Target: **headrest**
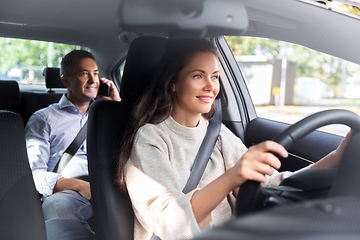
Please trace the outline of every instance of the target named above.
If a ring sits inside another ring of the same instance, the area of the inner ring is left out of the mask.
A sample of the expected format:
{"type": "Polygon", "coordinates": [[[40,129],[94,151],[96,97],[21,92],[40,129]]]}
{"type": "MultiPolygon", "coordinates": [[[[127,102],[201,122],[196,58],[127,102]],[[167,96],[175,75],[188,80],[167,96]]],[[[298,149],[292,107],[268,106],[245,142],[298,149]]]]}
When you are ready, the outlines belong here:
{"type": "Polygon", "coordinates": [[[152,79],[156,67],[160,61],[162,56],[165,51],[166,39],[161,37],[149,36],[144,36],[135,39],[131,44],[129,48],[122,79],[121,84],[120,91],[120,95],[123,101],[130,103],[135,103],[149,84],[152,79]]]}
{"type": "Polygon", "coordinates": [[[17,82],[13,80],[1,80],[0,83],[0,95],[2,98],[19,97],[20,97],[20,95],[19,86],[17,82]]]}
{"type": "Polygon", "coordinates": [[[1,80],[0,83],[0,108],[3,109],[18,112],[20,111],[21,101],[19,86],[17,82],[13,80],[1,80]]]}
{"type": "Polygon", "coordinates": [[[58,68],[46,67],[43,71],[43,75],[45,78],[46,86],[48,89],[55,88],[66,88],[64,84],[62,83],[60,75],[60,69],[58,68]]]}

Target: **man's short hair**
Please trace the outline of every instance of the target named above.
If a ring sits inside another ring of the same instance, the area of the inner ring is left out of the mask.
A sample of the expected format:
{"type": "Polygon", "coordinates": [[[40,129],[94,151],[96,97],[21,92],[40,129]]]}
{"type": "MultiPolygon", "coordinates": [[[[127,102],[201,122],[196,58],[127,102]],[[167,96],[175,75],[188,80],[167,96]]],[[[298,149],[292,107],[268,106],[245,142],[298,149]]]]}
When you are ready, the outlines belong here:
{"type": "Polygon", "coordinates": [[[71,74],[71,72],[74,66],[76,60],[86,58],[90,58],[94,60],[95,61],[93,54],[85,50],[73,50],[64,56],[61,62],[60,73],[61,76],[71,74]]]}

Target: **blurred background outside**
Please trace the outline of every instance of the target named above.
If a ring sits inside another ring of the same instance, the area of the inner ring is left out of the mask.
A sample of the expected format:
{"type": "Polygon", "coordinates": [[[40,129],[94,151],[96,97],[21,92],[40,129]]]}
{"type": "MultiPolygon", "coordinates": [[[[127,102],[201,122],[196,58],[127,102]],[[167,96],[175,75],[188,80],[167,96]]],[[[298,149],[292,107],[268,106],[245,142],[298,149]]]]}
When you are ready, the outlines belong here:
{"type": "MultiPolygon", "coordinates": [[[[235,58],[238,63],[246,82],[258,115],[260,117],[292,124],[301,119],[313,113],[327,109],[334,109],[338,108],[350,110],[360,115],[360,66],[356,64],[298,45],[270,39],[247,37],[226,37],[228,43],[234,54],[235,58]]],[[[330,125],[319,130],[345,136],[349,129],[348,126],[336,125],[330,125]]]]}

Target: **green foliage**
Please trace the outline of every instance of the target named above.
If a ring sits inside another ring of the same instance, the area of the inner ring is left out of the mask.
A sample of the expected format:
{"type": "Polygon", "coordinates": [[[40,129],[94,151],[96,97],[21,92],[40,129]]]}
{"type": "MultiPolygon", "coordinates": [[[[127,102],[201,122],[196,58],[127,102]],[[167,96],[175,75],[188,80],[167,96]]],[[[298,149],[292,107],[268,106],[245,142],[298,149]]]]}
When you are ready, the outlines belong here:
{"type": "Polygon", "coordinates": [[[338,58],[319,52],[313,50],[300,45],[292,44],[275,40],[263,38],[243,37],[232,37],[226,37],[226,39],[235,56],[248,55],[264,55],[270,58],[281,58],[285,57],[289,60],[296,62],[297,66],[297,77],[313,77],[321,79],[332,87],[335,97],[340,96],[340,90],[341,82],[344,76],[348,77],[352,77],[354,73],[354,70],[349,70],[348,66],[353,64],[338,58]]]}
{"type": "Polygon", "coordinates": [[[351,5],[351,4],[352,3],[348,4],[337,2],[335,2],[327,1],[327,5],[332,8],[334,9],[338,9],[338,10],[350,13],[356,15],[360,15],[360,8],[356,6],[351,5]]]}
{"type": "Polygon", "coordinates": [[[11,67],[32,66],[48,66],[48,52],[49,46],[52,50],[52,66],[58,67],[61,59],[64,55],[72,50],[79,48],[78,46],[73,46],[65,44],[52,43],[41,41],[27,40],[7,38],[0,38],[0,52],[1,50],[0,59],[0,71],[4,73],[8,71],[11,67]]]}

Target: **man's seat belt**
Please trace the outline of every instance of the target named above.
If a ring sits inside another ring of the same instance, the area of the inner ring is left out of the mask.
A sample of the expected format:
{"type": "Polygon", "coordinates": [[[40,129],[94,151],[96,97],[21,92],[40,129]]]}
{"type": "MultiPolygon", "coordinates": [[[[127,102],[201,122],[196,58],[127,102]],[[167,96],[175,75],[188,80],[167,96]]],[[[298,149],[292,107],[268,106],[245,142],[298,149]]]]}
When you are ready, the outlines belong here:
{"type": "Polygon", "coordinates": [[[87,120],[86,122],[83,126],[79,131],[77,135],[65,151],[57,163],[53,171],[53,172],[60,173],[62,172],[71,159],[75,154],[79,148],[86,138],[87,134],[87,120]]]}
{"type": "MultiPolygon", "coordinates": [[[[207,128],[206,134],[203,140],[198,152],[193,166],[189,177],[185,186],[183,190],[182,190],[184,194],[188,193],[193,190],[197,187],[202,177],[208,162],[215,146],[221,129],[222,117],[221,98],[215,99],[216,114],[209,120],[209,124],[207,128]]],[[[154,234],[153,234],[150,240],[162,240],[154,234]]]]}

